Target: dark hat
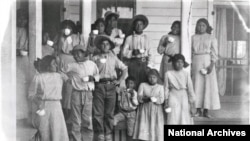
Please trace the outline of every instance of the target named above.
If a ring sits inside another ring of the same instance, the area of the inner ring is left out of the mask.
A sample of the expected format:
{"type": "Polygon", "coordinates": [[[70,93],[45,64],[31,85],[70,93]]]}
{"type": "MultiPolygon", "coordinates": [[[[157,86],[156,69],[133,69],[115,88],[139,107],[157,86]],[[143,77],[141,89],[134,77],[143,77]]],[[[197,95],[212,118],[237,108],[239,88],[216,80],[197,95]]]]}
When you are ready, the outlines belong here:
{"type": "Polygon", "coordinates": [[[71,20],[65,20],[61,22],[60,28],[63,29],[67,27],[71,27],[74,32],[76,28],[76,27],[75,23],[71,20]]]}
{"type": "Polygon", "coordinates": [[[144,15],[138,15],[134,16],[134,18],[132,20],[132,27],[134,27],[135,22],[139,20],[143,21],[144,23],[144,29],[148,26],[149,22],[147,17],[144,15]]]}
{"type": "Polygon", "coordinates": [[[170,62],[174,63],[180,59],[183,60],[184,64],[184,68],[188,67],[190,65],[185,61],[185,57],[181,54],[175,54],[174,56],[170,57],[171,58],[167,61],[170,62]]]}
{"type": "Polygon", "coordinates": [[[114,17],[119,18],[119,13],[110,11],[107,11],[104,16],[105,17],[105,21],[109,16],[116,16],[114,17]]]}
{"type": "Polygon", "coordinates": [[[77,51],[81,51],[84,55],[85,56],[89,55],[88,54],[88,52],[83,49],[85,47],[82,45],[78,45],[74,46],[73,50],[70,51],[70,52],[73,56],[75,52],[76,54],[77,51]]]}
{"type": "Polygon", "coordinates": [[[109,41],[111,48],[110,46],[110,50],[114,49],[115,48],[115,44],[111,41],[109,37],[105,35],[99,35],[98,37],[97,35],[94,41],[95,46],[100,49],[101,43],[106,40],[109,41]]]}

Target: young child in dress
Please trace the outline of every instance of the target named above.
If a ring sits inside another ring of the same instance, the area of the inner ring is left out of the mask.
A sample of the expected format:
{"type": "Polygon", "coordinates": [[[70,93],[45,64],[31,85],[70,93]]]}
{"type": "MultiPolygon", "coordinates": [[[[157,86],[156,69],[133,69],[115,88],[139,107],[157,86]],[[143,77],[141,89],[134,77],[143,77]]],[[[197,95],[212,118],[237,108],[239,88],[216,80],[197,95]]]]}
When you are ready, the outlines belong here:
{"type": "Polygon", "coordinates": [[[190,75],[187,71],[183,70],[183,67],[187,67],[188,65],[189,64],[185,62],[185,60],[184,56],[180,54],[177,54],[172,57],[171,58],[172,65],[174,70],[170,70],[165,73],[164,87],[165,93],[165,102],[166,100],[164,107],[166,112],[168,113],[167,118],[167,124],[193,124],[193,120],[192,116],[196,113],[194,113],[195,96],[193,88],[192,81],[190,75]]]}
{"type": "Polygon", "coordinates": [[[139,87],[138,94],[139,105],[137,110],[136,121],[134,130],[133,139],[143,140],[148,141],[163,141],[164,139],[163,134],[164,136],[164,122],[163,109],[162,105],[164,101],[164,89],[162,85],[158,84],[157,83],[157,82],[159,78],[159,74],[157,70],[153,69],[148,71],[148,82],[141,83],[139,87]]]}
{"type": "Polygon", "coordinates": [[[137,96],[137,92],[135,90],[136,83],[134,77],[129,76],[126,80],[126,87],[128,88],[121,88],[120,92],[119,93],[119,99],[118,97],[120,111],[119,112],[119,113],[114,116],[114,125],[116,126],[118,122],[126,119],[127,127],[127,134],[132,140],[132,137],[134,129],[136,113],[136,109],[138,104],[137,96]]]}

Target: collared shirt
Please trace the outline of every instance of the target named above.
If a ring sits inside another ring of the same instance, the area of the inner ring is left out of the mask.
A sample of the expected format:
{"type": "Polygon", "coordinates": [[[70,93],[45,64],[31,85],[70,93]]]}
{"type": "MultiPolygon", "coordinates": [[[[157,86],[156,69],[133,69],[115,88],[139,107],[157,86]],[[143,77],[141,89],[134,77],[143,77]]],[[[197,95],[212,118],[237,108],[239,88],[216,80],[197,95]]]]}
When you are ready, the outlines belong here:
{"type": "Polygon", "coordinates": [[[84,62],[77,62],[68,64],[67,67],[66,67],[62,70],[67,73],[73,72],[74,74],[71,81],[74,89],[82,91],[82,90],[86,90],[86,91],[90,90],[94,90],[94,82],[86,82],[82,79],[84,79],[84,77],[93,76],[95,79],[95,81],[99,81],[99,72],[98,68],[94,62],[90,60],[88,60],[84,62]]]}
{"type": "Polygon", "coordinates": [[[107,54],[99,54],[94,56],[93,59],[93,60],[97,65],[99,69],[100,77],[100,79],[105,78],[117,79],[116,69],[126,70],[127,68],[127,66],[116,57],[118,56],[114,55],[111,51],[107,54]],[[107,61],[103,63],[101,60],[105,58],[106,60],[107,61]]]}
{"type": "Polygon", "coordinates": [[[128,36],[125,41],[123,52],[124,53],[122,53],[124,57],[129,58],[137,58],[148,57],[148,63],[151,64],[152,64],[152,51],[150,47],[149,46],[149,40],[147,36],[148,35],[143,34],[139,35],[135,34],[128,36]],[[144,53],[141,53],[135,56],[132,54],[133,50],[135,50],[136,49],[140,49],[144,50],[144,53]]]}

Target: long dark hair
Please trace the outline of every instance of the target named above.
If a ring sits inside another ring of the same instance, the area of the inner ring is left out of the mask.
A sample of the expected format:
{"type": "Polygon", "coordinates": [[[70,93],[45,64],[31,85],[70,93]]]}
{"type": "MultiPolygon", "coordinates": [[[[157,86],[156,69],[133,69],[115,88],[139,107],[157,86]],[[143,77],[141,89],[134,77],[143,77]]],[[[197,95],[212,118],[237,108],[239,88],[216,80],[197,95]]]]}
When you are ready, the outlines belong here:
{"type": "MultiPolygon", "coordinates": [[[[178,21],[174,21],[171,26],[171,31],[172,29],[173,28],[175,24],[179,25],[180,29],[180,31],[178,35],[180,35],[181,31],[181,22],[177,20],[178,21]]],[[[173,31],[169,32],[169,34],[174,34],[171,32],[173,31]]]]}
{"type": "Polygon", "coordinates": [[[50,66],[52,61],[57,59],[53,56],[49,55],[48,55],[46,56],[41,59],[38,58],[35,62],[34,60],[34,66],[35,68],[39,73],[50,72],[50,66]]]}
{"type": "Polygon", "coordinates": [[[185,61],[185,57],[181,54],[176,54],[173,56],[171,56],[169,60],[168,61],[168,62],[172,62],[172,65],[174,65],[177,61],[181,59],[182,61],[183,59],[184,66],[183,67],[185,68],[189,66],[189,64],[185,61]]]}
{"type": "Polygon", "coordinates": [[[195,34],[200,34],[200,32],[198,30],[198,24],[201,22],[205,23],[207,27],[206,32],[206,33],[211,34],[211,32],[213,29],[209,24],[208,20],[204,18],[202,18],[198,20],[196,24],[195,30],[195,34]]]}

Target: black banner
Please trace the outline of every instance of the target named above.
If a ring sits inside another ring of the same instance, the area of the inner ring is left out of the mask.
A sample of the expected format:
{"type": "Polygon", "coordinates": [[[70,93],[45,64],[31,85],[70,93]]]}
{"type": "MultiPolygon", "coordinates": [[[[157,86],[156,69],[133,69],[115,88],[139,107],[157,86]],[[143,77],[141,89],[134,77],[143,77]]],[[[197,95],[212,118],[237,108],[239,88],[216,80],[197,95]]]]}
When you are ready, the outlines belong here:
{"type": "Polygon", "coordinates": [[[165,140],[169,137],[249,137],[250,131],[250,125],[165,125],[164,128],[164,136],[165,140]]]}

